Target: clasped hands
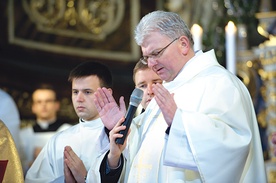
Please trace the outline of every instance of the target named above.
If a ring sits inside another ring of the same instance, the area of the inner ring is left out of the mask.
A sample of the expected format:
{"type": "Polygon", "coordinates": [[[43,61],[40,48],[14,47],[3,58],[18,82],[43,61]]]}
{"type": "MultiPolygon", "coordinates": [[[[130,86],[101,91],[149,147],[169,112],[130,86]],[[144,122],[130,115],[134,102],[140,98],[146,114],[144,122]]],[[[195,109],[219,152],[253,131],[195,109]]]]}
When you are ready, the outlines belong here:
{"type": "Polygon", "coordinates": [[[87,172],[85,167],[82,161],[78,156],[72,149],[70,146],[66,146],[64,149],[64,172],[65,182],[68,183],[85,183],[87,172]]]}

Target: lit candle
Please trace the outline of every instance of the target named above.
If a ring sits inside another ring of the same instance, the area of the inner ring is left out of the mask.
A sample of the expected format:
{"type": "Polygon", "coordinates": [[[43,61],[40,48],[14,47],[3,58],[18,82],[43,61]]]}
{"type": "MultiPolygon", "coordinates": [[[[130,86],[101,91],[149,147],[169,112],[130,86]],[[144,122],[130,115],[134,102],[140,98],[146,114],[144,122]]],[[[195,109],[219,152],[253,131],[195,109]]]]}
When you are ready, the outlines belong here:
{"type": "Polygon", "coordinates": [[[192,37],[193,35],[194,45],[194,51],[201,50],[202,48],[202,36],[203,30],[198,24],[194,24],[191,29],[192,37]]]}
{"type": "Polygon", "coordinates": [[[237,29],[233,22],[231,21],[230,20],[225,28],[226,40],[226,68],[231,72],[236,75],[236,35],[237,29]]]}

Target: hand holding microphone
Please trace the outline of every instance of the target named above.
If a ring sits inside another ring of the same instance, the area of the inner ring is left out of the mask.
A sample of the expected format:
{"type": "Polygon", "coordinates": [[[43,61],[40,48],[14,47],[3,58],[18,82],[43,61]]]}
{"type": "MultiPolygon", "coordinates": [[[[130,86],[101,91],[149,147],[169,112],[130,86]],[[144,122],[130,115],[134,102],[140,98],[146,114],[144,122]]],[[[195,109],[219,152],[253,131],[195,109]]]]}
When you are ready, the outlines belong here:
{"type": "Polygon", "coordinates": [[[124,135],[123,136],[122,138],[117,138],[116,141],[117,144],[123,144],[127,134],[133,118],[138,106],[141,102],[143,97],[143,91],[141,89],[135,88],[132,93],[130,98],[129,107],[127,111],[125,120],[122,125],[126,126],[126,129],[119,132],[119,133],[124,135]]]}

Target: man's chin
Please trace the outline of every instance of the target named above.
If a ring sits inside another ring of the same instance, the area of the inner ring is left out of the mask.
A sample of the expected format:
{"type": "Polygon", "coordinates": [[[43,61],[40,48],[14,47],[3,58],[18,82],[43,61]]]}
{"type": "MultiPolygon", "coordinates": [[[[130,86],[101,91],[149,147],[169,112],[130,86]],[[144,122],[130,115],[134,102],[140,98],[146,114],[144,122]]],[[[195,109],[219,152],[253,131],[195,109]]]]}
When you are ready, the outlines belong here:
{"type": "Polygon", "coordinates": [[[82,112],[78,111],[77,114],[79,118],[85,119],[87,116],[84,112],[82,112]]]}

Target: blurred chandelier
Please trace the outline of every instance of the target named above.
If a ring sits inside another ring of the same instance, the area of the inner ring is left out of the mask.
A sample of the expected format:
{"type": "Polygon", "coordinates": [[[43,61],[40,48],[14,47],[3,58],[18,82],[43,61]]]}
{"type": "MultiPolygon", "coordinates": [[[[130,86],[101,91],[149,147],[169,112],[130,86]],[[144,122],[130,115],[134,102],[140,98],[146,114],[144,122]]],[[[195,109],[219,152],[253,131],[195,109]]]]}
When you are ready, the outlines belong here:
{"type": "Polygon", "coordinates": [[[125,5],[124,0],[23,0],[23,6],[31,21],[34,22],[38,30],[45,32],[64,36],[96,40],[103,40],[106,36],[114,31],[118,28],[121,23],[124,16],[124,11],[125,5]]]}

